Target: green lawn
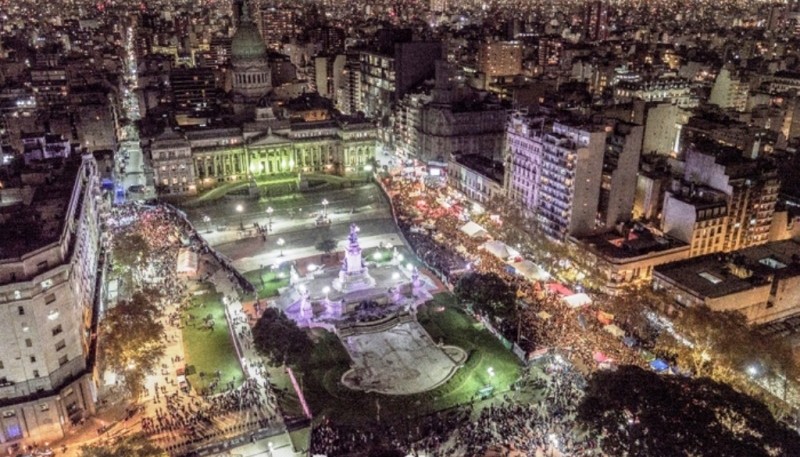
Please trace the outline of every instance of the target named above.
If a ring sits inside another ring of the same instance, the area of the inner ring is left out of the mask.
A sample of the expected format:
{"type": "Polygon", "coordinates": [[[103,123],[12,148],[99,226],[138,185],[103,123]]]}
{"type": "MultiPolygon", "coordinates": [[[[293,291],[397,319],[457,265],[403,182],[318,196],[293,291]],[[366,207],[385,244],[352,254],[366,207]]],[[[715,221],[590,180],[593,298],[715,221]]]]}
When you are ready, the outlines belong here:
{"type": "Polygon", "coordinates": [[[375,419],[379,403],[381,420],[396,421],[409,416],[418,416],[472,401],[483,387],[492,386],[497,392],[506,390],[518,378],[521,367],[516,357],[509,351],[490,333],[455,305],[454,297],[449,294],[439,294],[419,312],[419,321],[435,340],[463,348],[470,354],[466,363],[447,383],[429,392],[406,396],[391,396],[352,391],[343,386],[339,381],[343,373],[349,369],[350,358],[336,336],[325,332],[315,334],[315,344],[305,366],[301,368],[303,391],[315,417],[327,416],[335,418],[337,422],[354,425],[375,419]],[[495,374],[491,377],[489,370],[490,366],[495,374]]]}
{"type": "Polygon", "coordinates": [[[256,287],[259,299],[273,297],[279,294],[278,290],[289,285],[289,271],[286,267],[279,270],[272,270],[270,266],[265,268],[251,271],[243,275],[256,287]]]}
{"type": "Polygon", "coordinates": [[[184,326],[182,330],[184,347],[186,356],[187,378],[192,387],[198,392],[212,383],[216,378],[215,374],[218,369],[222,373],[217,391],[225,390],[229,381],[233,380],[235,386],[239,386],[243,381],[244,377],[236,353],[224,312],[221,295],[211,290],[207,290],[205,294],[192,297],[192,307],[185,312],[182,318],[184,326]],[[214,322],[213,329],[204,328],[204,320],[210,315],[214,322]]]}

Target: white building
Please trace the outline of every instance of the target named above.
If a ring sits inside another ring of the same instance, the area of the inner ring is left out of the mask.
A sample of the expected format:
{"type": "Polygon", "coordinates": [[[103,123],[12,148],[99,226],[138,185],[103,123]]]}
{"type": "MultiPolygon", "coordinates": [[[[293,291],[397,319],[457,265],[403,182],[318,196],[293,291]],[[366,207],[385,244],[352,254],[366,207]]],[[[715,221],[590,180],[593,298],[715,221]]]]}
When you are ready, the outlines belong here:
{"type": "Polygon", "coordinates": [[[676,155],[680,150],[680,145],[681,133],[683,126],[687,123],[690,116],[690,112],[672,103],[667,102],[658,104],[649,108],[647,112],[643,142],[642,151],[644,154],[655,153],[663,155],[676,155]]]}
{"type": "Polygon", "coordinates": [[[722,68],[716,79],[709,98],[709,103],[719,106],[726,109],[728,108],[742,112],[746,110],[749,90],[748,82],[743,78],[734,74],[727,68],[722,68]]]}
{"type": "MultiPolygon", "coordinates": [[[[552,238],[562,240],[569,235],[581,236],[589,234],[594,229],[597,214],[607,133],[603,127],[585,125],[569,121],[550,121],[543,118],[523,120],[529,124],[527,128],[521,127],[508,135],[509,148],[506,163],[508,177],[505,182],[508,195],[523,206],[524,210],[535,217],[544,231],[552,238]],[[519,151],[521,156],[515,158],[515,151],[519,151]]],[[[512,121],[512,130],[517,121],[512,121]]]]}
{"type": "Polygon", "coordinates": [[[78,420],[95,412],[96,388],[93,375],[95,346],[94,333],[99,236],[98,219],[98,188],[96,164],[91,154],[64,162],[63,168],[49,171],[30,197],[0,208],[0,272],[0,450],[22,443],[51,441],[64,436],[78,420]],[[40,221],[38,226],[29,225],[31,221],[40,221]]]}
{"type": "Polygon", "coordinates": [[[164,133],[154,139],[151,144],[150,150],[156,186],[160,189],[158,193],[179,194],[196,192],[196,186],[194,182],[194,170],[191,151],[191,146],[188,140],[168,128],[164,133]]]}

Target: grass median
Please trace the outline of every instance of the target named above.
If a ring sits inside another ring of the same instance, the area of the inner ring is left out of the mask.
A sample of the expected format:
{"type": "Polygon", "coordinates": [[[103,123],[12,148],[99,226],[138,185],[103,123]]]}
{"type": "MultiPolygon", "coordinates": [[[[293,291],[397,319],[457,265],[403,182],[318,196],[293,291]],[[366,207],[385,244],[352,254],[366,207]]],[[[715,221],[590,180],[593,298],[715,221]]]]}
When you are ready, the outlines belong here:
{"type": "Polygon", "coordinates": [[[235,388],[242,384],[244,377],[236,352],[224,311],[221,294],[206,287],[203,294],[192,296],[190,308],[184,311],[182,318],[183,326],[182,331],[186,362],[187,379],[197,393],[216,385],[213,392],[221,392],[227,390],[231,381],[235,388]]]}

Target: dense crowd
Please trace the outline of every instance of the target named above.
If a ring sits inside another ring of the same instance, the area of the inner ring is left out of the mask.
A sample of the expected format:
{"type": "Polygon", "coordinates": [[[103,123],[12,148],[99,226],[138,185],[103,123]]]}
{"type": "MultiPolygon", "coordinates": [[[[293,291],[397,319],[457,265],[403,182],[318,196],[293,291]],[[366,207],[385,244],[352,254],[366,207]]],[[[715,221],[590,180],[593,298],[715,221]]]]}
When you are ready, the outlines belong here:
{"type": "Polygon", "coordinates": [[[218,424],[229,414],[236,414],[237,422],[246,420],[264,426],[275,421],[276,417],[274,412],[266,412],[272,410],[269,403],[274,403],[275,399],[266,393],[268,386],[258,385],[257,381],[252,379],[245,382],[240,388],[207,398],[183,395],[179,392],[166,396],[165,408],[156,407],[155,416],[142,418],[142,430],[149,435],[174,434],[179,438],[202,439],[218,431],[218,424]]]}
{"type": "MultiPolygon", "coordinates": [[[[395,178],[383,183],[391,198],[400,229],[417,255],[427,266],[443,275],[443,279],[454,285],[460,275],[470,270],[496,274],[517,289],[522,301],[526,303],[523,333],[525,339],[516,342],[528,351],[541,347],[572,347],[569,355],[581,369],[591,370],[599,361],[643,365],[645,361],[636,349],[624,345],[618,337],[603,331],[604,324],[596,318],[602,309],[594,303],[578,308],[570,308],[562,300],[561,292],[550,290],[548,282],[529,280],[510,271],[505,261],[480,248],[485,239],[473,238],[460,230],[464,223],[463,210],[465,204],[447,188],[429,188],[419,180],[395,178]]],[[[510,327],[501,329],[509,339],[516,339],[516,326],[509,323],[510,327]]],[[[493,230],[490,222],[485,229],[493,230]]]]}
{"type": "Polygon", "coordinates": [[[398,449],[407,454],[440,457],[499,455],[538,456],[573,456],[577,457],[601,455],[597,442],[589,437],[576,423],[576,409],[581,399],[585,382],[582,376],[560,357],[547,357],[547,362],[528,372],[523,380],[525,394],[539,396],[541,400],[524,403],[507,396],[488,404],[472,403],[422,417],[410,418],[394,423],[375,424],[356,428],[337,426],[334,421],[325,419],[312,430],[311,453],[332,456],[356,455],[369,449],[382,448],[398,449]]]}
{"type": "Polygon", "coordinates": [[[348,427],[338,426],[333,420],[325,419],[312,429],[311,455],[321,454],[333,457],[360,453],[367,449],[382,447],[393,449],[401,449],[410,453],[415,453],[427,450],[440,448],[452,432],[468,422],[472,411],[471,406],[463,406],[451,410],[438,412],[424,417],[407,418],[399,423],[381,423],[370,426],[348,427]]]}
{"type": "MultiPolygon", "coordinates": [[[[147,259],[140,259],[140,267],[130,269],[134,288],[148,287],[159,291],[158,303],[162,307],[166,341],[177,342],[183,325],[214,326],[214,322],[199,322],[186,312],[192,305],[189,279],[181,278],[177,270],[178,253],[184,247],[198,254],[198,282],[206,281],[216,272],[222,270],[240,294],[252,287],[200,239],[183,216],[171,207],[160,205],[154,206],[133,204],[117,207],[107,222],[112,238],[137,234],[147,243],[147,259]]],[[[158,382],[148,388],[146,396],[151,398],[155,407],[141,419],[141,428],[145,433],[165,442],[195,442],[216,435],[236,426],[264,427],[276,421],[276,400],[266,380],[260,382],[252,378],[237,388],[232,380],[222,379],[219,373],[207,375],[211,380],[209,385],[200,389],[197,395],[177,383],[179,367],[183,365],[180,355],[170,359],[171,364],[163,364],[158,382]]],[[[241,341],[249,341],[251,336],[244,315],[234,318],[232,323],[236,328],[241,341]]],[[[259,372],[263,372],[263,367],[251,367],[259,372]]]]}
{"type": "Polygon", "coordinates": [[[486,455],[490,449],[499,450],[507,454],[515,451],[526,456],[546,455],[583,456],[600,455],[596,442],[588,437],[577,425],[575,419],[577,406],[583,395],[584,382],[580,375],[565,364],[553,361],[547,365],[547,373],[541,379],[545,380],[544,389],[544,398],[539,404],[522,404],[515,402],[505,401],[498,405],[492,405],[482,410],[476,420],[457,430],[446,455],[486,455]]]}

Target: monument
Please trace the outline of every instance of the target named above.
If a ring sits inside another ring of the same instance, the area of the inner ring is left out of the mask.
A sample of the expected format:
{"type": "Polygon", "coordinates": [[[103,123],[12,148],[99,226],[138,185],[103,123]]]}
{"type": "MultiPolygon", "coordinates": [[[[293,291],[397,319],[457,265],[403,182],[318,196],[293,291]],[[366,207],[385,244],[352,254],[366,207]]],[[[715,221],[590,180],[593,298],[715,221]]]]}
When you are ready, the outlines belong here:
{"type": "Polygon", "coordinates": [[[368,269],[365,265],[362,258],[362,250],[358,241],[358,227],[354,224],[350,225],[349,243],[345,251],[345,256],[338,277],[333,281],[332,285],[334,289],[345,294],[356,291],[372,288],[376,285],[376,280],[369,275],[368,269]]]}

